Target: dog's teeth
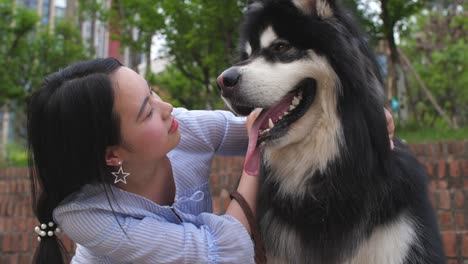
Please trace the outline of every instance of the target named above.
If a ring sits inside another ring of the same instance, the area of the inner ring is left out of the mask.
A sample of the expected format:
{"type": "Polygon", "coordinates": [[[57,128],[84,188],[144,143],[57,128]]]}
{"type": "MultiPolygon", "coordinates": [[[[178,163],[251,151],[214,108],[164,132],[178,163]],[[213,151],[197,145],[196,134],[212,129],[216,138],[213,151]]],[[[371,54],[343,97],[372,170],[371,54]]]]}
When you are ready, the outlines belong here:
{"type": "Polygon", "coordinates": [[[296,106],[300,103],[300,99],[298,97],[294,97],[292,101],[292,104],[296,106]]]}
{"type": "Polygon", "coordinates": [[[291,111],[295,109],[297,107],[294,105],[290,105],[289,107],[289,111],[291,111]]]}
{"type": "Polygon", "coordinates": [[[284,112],[284,115],[282,116],[285,116],[289,114],[289,112],[284,112]]]}
{"type": "Polygon", "coordinates": [[[269,127],[269,128],[273,128],[274,126],[274,124],[271,118],[270,117],[268,121],[269,127]]]}

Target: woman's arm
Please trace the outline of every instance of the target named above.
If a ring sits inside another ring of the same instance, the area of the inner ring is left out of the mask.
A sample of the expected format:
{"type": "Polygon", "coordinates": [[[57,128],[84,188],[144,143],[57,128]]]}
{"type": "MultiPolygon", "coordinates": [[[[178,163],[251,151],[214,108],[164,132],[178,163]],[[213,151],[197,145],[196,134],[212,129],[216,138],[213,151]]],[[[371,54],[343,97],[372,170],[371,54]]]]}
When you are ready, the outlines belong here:
{"type": "MultiPolygon", "coordinates": [[[[256,196],[258,188],[258,177],[249,175],[243,170],[237,190],[237,192],[241,194],[244,198],[248,204],[255,217],[256,205],[256,196]]],[[[248,221],[247,217],[244,211],[241,207],[237,200],[233,199],[226,210],[226,214],[232,215],[235,218],[245,227],[247,231],[251,234],[251,228],[248,221]]]]}
{"type": "Polygon", "coordinates": [[[198,149],[202,149],[208,152],[216,153],[217,155],[230,156],[240,156],[244,155],[247,148],[248,140],[246,126],[246,117],[239,117],[228,111],[216,110],[212,111],[202,110],[189,110],[177,108],[174,114],[175,118],[181,123],[181,131],[186,133],[186,136],[190,136],[191,144],[197,144],[198,149]]]}
{"type": "MultiPolygon", "coordinates": [[[[252,212],[255,217],[256,205],[256,197],[258,189],[258,177],[249,175],[243,169],[239,184],[237,188],[237,192],[244,198],[252,212]]],[[[237,219],[243,224],[250,234],[252,234],[251,226],[249,224],[245,210],[247,209],[242,207],[237,199],[233,199],[228,208],[227,209],[226,213],[233,216],[237,219]]],[[[260,109],[256,109],[247,117],[245,127],[246,125],[246,131],[248,131],[248,134],[251,133],[251,129],[254,122],[256,118],[257,118],[261,111],[260,109]]]]}
{"type": "Polygon", "coordinates": [[[130,216],[114,215],[110,211],[96,210],[76,210],[58,217],[60,225],[64,233],[76,242],[86,248],[88,254],[79,254],[81,259],[86,258],[86,255],[94,256],[98,255],[107,257],[115,261],[129,263],[253,263],[253,244],[249,235],[242,224],[229,215],[221,216],[207,213],[203,213],[198,216],[198,222],[204,223],[200,226],[190,223],[170,223],[157,216],[138,219],[130,216]]]}

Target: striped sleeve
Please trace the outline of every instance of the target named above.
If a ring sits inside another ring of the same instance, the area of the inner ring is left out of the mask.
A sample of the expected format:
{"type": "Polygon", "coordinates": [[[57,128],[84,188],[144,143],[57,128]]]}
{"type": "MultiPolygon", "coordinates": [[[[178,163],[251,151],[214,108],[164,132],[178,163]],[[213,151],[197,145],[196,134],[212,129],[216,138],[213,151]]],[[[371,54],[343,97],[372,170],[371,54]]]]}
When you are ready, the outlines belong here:
{"type": "Polygon", "coordinates": [[[185,145],[197,146],[202,152],[205,146],[219,155],[239,156],[244,155],[247,148],[248,142],[247,130],[245,125],[246,121],[246,117],[237,117],[231,112],[219,110],[212,111],[200,110],[195,110],[189,111],[182,108],[178,108],[173,111],[175,116],[183,125],[182,135],[186,134],[189,138],[189,142],[184,142],[185,145]]]}
{"type": "Polygon", "coordinates": [[[146,217],[139,219],[118,215],[114,216],[112,212],[100,210],[87,210],[85,211],[77,211],[56,215],[56,219],[64,231],[70,238],[93,252],[93,254],[107,256],[116,262],[149,263],[253,263],[254,252],[252,242],[244,227],[234,218],[230,216],[219,216],[207,213],[203,213],[198,216],[203,225],[199,226],[189,223],[174,224],[162,221],[154,217],[146,217]],[[121,225],[117,224],[117,219],[121,225]]]}

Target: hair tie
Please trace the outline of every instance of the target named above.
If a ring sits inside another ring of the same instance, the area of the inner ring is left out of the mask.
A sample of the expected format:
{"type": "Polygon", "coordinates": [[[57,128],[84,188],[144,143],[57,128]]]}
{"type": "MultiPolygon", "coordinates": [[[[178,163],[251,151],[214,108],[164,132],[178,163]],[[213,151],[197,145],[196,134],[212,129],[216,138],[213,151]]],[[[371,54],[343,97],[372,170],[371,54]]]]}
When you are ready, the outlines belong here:
{"type": "Polygon", "coordinates": [[[44,223],[43,222],[40,226],[36,226],[34,229],[34,230],[38,235],[38,240],[40,243],[41,239],[42,239],[55,236],[57,234],[55,233],[61,232],[60,228],[52,221],[48,222],[48,224],[44,223]]]}

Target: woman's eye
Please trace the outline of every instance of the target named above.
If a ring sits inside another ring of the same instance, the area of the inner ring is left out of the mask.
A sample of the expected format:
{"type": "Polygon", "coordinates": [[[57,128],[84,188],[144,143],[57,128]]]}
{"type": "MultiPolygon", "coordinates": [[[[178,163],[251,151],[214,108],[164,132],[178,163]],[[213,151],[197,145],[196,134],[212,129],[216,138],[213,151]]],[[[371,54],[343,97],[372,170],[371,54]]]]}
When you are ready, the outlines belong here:
{"type": "Polygon", "coordinates": [[[146,117],[146,119],[150,118],[153,114],[154,110],[153,108],[152,108],[146,117]]]}

